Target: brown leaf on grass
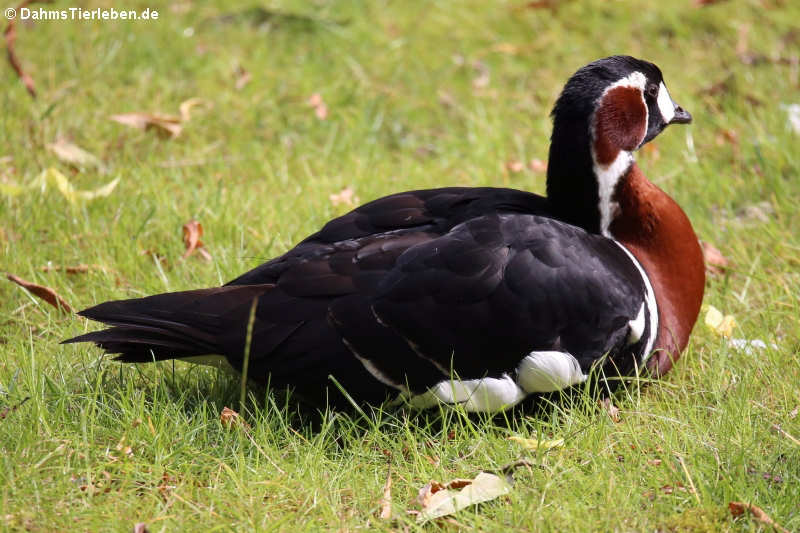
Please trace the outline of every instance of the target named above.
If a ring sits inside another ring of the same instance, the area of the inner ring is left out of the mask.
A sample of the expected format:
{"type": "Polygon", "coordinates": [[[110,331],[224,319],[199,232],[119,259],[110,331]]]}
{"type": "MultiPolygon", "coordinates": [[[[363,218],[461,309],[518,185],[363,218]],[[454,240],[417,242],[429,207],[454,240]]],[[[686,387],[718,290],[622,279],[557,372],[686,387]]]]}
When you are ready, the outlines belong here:
{"type": "Polygon", "coordinates": [[[658,161],[661,155],[660,150],[657,143],[653,142],[649,142],[642,147],[642,151],[653,161],[658,161]]]}
{"type": "Polygon", "coordinates": [[[615,406],[610,398],[606,397],[598,400],[598,405],[607,413],[611,420],[615,423],[619,423],[621,419],[620,416],[620,410],[615,406]]]}
{"type": "Polygon", "coordinates": [[[29,292],[42,299],[57,309],[68,314],[74,312],[71,306],[68,305],[64,299],[60,296],[51,288],[36,284],[22,279],[17,276],[7,272],[7,279],[19,285],[29,291],[29,292]]]}
{"type": "Polygon", "coordinates": [[[725,272],[729,265],[729,261],[718,249],[708,242],[704,241],[700,242],[707,272],[712,275],[719,275],[725,272]]]}
{"type": "Polygon", "coordinates": [[[789,414],[789,418],[792,419],[796,418],[798,414],[798,410],[800,409],[800,406],[796,406],[789,414]]]}
{"type": "Polygon", "coordinates": [[[109,118],[114,121],[135,128],[147,131],[154,130],[160,136],[166,138],[176,138],[181,134],[184,124],[191,119],[192,109],[196,107],[203,107],[209,109],[213,107],[212,103],[204,99],[195,97],[186,100],[179,105],[179,116],[158,113],[140,112],[135,112],[112,115],[109,118]]]}
{"type": "Polygon", "coordinates": [[[529,9],[554,9],[557,5],[557,0],[534,0],[526,3],[525,7],[529,9]]]}
{"type": "Polygon", "coordinates": [[[47,265],[40,267],[40,271],[45,272],[60,272],[62,271],[68,274],[81,274],[89,272],[90,269],[103,269],[97,265],[78,264],[80,265],[69,266],[55,265],[47,265]]]}
{"type": "Polygon", "coordinates": [[[715,140],[717,146],[723,146],[729,144],[735,146],[739,146],[739,136],[737,131],[732,129],[722,129],[717,132],[715,140]]]}
{"type": "Polygon", "coordinates": [[[71,142],[63,138],[59,138],[53,143],[47,144],[47,148],[56,155],[57,158],[64,162],[77,167],[86,168],[95,168],[103,170],[104,166],[100,160],[94,155],[71,142]]]}
{"type": "Polygon", "coordinates": [[[147,131],[154,130],[160,136],[166,138],[174,138],[179,136],[182,130],[181,122],[181,118],[177,116],[153,113],[141,112],[132,112],[121,114],[111,115],[109,118],[114,121],[127,126],[147,131]]]}
{"type": "Polygon", "coordinates": [[[731,501],[728,506],[732,516],[735,517],[741,516],[746,510],[758,521],[767,526],[769,526],[782,533],[789,533],[789,531],[777,523],[761,508],[752,504],[741,502],[731,501]]]}
{"type": "Polygon", "coordinates": [[[419,492],[417,502],[421,505],[422,509],[417,516],[417,522],[421,523],[452,514],[470,506],[489,501],[510,493],[512,485],[505,478],[486,472],[481,472],[473,479],[456,479],[445,485],[432,481],[424,486],[419,492]]]}
{"type": "MultiPolygon", "coordinates": [[[[9,22],[4,31],[6,46],[7,56],[9,63],[25,86],[29,94],[35,99],[37,95],[34,82],[30,75],[25,72],[15,52],[16,30],[16,19],[12,17],[9,22]]],[[[17,13],[24,7],[36,1],[34,0],[23,0],[16,8],[17,13]]]]}
{"type": "Polygon", "coordinates": [[[308,101],[308,105],[311,106],[314,110],[316,117],[321,120],[325,120],[328,115],[328,110],[327,106],[319,93],[315,93],[311,95],[308,101]]]}
{"type": "Polygon", "coordinates": [[[693,0],[693,5],[696,7],[702,7],[712,5],[722,1],[724,0],[693,0]]]}
{"type": "Polygon", "coordinates": [[[528,166],[533,172],[540,173],[545,173],[547,170],[547,163],[540,159],[535,158],[530,160],[528,166]]]}
{"type": "Polygon", "coordinates": [[[183,239],[186,249],[181,259],[185,259],[197,251],[203,259],[207,261],[211,260],[211,256],[205,248],[203,243],[200,239],[203,233],[203,229],[202,224],[195,220],[191,220],[182,226],[183,239]]]}
{"type": "Polygon", "coordinates": [[[359,198],[355,194],[354,190],[348,186],[343,189],[338,193],[330,194],[329,198],[333,206],[344,205],[352,207],[359,203],[359,198]]]}
{"type": "Polygon", "coordinates": [[[514,173],[518,173],[525,169],[524,163],[518,160],[510,160],[505,163],[505,167],[509,172],[514,173]]]}
{"type": "Polygon", "coordinates": [[[237,412],[227,407],[224,407],[220,415],[220,421],[225,428],[229,429],[238,428],[242,428],[246,430],[251,430],[250,425],[244,420],[241,417],[237,412]]]}
{"type": "Polygon", "coordinates": [[[4,420],[8,415],[8,414],[16,411],[25,403],[31,398],[27,397],[21,401],[17,404],[12,406],[3,408],[0,412],[0,420],[4,420]]]}
{"type": "Polygon", "coordinates": [[[157,488],[157,491],[164,501],[167,501],[170,495],[177,487],[177,479],[169,474],[165,471],[162,475],[161,481],[157,488]]]}
{"type": "Polygon", "coordinates": [[[677,491],[687,492],[686,487],[680,482],[674,485],[665,485],[660,488],[661,492],[667,495],[670,495],[677,491]]]}
{"type": "Polygon", "coordinates": [[[383,495],[381,499],[381,509],[379,517],[384,520],[388,520],[392,518],[392,504],[391,487],[392,483],[391,470],[391,465],[389,465],[386,481],[383,488],[383,495]]]}
{"type": "Polygon", "coordinates": [[[147,528],[146,524],[142,522],[139,522],[134,525],[133,529],[133,533],[149,533],[149,531],[147,528]]]}
{"type": "Polygon", "coordinates": [[[244,88],[252,79],[250,72],[245,69],[240,65],[238,65],[235,70],[235,89],[240,90],[244,88]]]}

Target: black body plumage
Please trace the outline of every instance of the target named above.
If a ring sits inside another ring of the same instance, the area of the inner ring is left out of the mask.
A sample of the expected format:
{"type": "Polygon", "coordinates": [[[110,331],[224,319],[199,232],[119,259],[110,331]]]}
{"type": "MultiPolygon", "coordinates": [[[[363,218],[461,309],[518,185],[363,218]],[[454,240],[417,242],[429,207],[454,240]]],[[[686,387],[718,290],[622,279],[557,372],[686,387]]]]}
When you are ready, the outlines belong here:
{"type": "MultiPolygon", "coordinates": [[[[600,232],[598,179],[593,169],[592,114],[606,87],[634,73],[651,87],[663,87],[660,70],[653,64],[625,56],[615,56],[586,65],[569,80],[553,110],[554,125],[548,167],[547,198],[521,191],[495,188],[450,188],[405,192],[378,199],[333,220],[285,254],[263,264],[220,287],[109,302],[81,311],[82,316],[111,325],[109,329],[88,333],[64,342],[90,341],[127,363],[219,354],[236,369],[241,369],[252,300],[257,299],[250,351],[249,378],[289,389],[316,403],[330,396],[332,375],[356,401],[379,402],[401,391],[407,396],[422,395],[450,379],[466,382],[496,377],[492,392],[509,393],[513,404],[527,393],[550,390],[540,377],[555,376],[564,387],[579,382],[599,363],[608,374],[630,374],[646,357],[656,338],[657,311],[650,280],[626,249],[600,232]]],[[[650,99],[646,142],[667,125],[658,109],[671,99],[650,99]]],[[[680,123],[691,117],[677,106],[680,123]]]]}
{"type": "Polygon", "coordinates": [[[487,188],[446,188],[402,193],[376,200],[332,221],[284,255],[259,266],[222,287],[158,295],[137,299],[108,302],[82,311],[80,315],[114,326],[106,330],[85,334],[67,342],[90,341],[128,363],[213,354],[223,354],[236,369],[241,368],[246,330],[252,299],[258,298],[250,353],[249,374],[252,379],[268,381],[274,386],[292,388],[302,397],[318,402],[325,396],[331,374],[356,399],[378,403],[405,386],[412,393],[419,393],[454,374],[463,380],[511,374],[525,354],[540,350],[566,351],[576,356],[584,373],[607,353],[612,372],[629,371],[642,350],[642,343],[627,346],[628,323],[635,318],[644,298],[645,287],[631,260],[615,242],[551,218],[547,199],[521,191],[487,188]],[[364,359],[385,378],[380,380],[364,366],[364,359]]]}

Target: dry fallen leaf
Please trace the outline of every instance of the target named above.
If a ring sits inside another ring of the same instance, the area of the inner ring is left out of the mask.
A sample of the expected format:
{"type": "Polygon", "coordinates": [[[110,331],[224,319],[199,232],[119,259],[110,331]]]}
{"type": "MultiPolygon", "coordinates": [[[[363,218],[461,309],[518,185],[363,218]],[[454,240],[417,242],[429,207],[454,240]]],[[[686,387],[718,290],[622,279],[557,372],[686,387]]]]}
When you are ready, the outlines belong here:
{"type": "Polygon", "coordinates": [[[77,167],[86,168],[95,168],[103,170],[104,166],[98,158],[89,152],[70,142],[62,138],[58,138],[54,143],[47,144],[47,148],[55,154],[57,158],[64,162],[77,167]]]}
{"type": "Polygon", "coordinates": [[[179,136],[182,130],[181,122],[181,118],[177,116],[142,112],[133,112],[121,114],[111,115],[109,118],[114,121],[127,126],[147,131],[152,130],[156,131],[160,136],[174,138],[179,136]]]}
{"type": "Polygon", "coordinates": [[[511,436],[507,439],[516,442],[524,446],[525,448],[533,450],[548,450],[552,448],[560,447],[564,445],[564,439],[545,440],[541,441],[536,439],[528,439],[515,436],[511,436]]]}
{"type": "Polygon", "coordinates": [[[693,3],[695,7],[702,7],[715,4],[724,0],[693,0],[693,3]]]}
{"type": "Polygon", "coordinates": [[[78,264],[80,265],[69,266],[55,265],[47,265],[40,267],[40,271],[45,272],[49,272],[53,271],[58,272],[63,271],[69,274],[80,274],[89,272],[90,268],[95,269],[104,270],[97,265],[78,264]]]}
{"type": "Polygon", "coordinates": [[[789,418],[792,419],[796,418],[798,414],[798,410],[800,409],[800,406],[796,406],[789,414],[789,418]]]}
{"type": "Polygon", "coordinates": [[[202,241],[200,239],[203,233],[203,229],[202,224],[195,220],[191,220],[182,226],[183,239],[186,249],[181,259],[185,259],[196,251],[200,254],[203,259],[207,260],[211,260],[211,255],[205,248],[202,241]]]}
{"type": "Polygon", "coordinates": [[[65,300],[61,297],[51,288],[36,284],[22,279],[12,274],[7,273],[7,278],[11,281],[19,285],[48,303],[60,311],[67,313],[74,313],[73,309],[67,304],[65,300]]]}
{"type": "Polygon", "coordinates": [[[505,478],[481,471],[473,480],[458,479],[451,482],[444,486],[436,482],[432,482],[426,485],[420,493],[422,505],[422,509],[417,517],[417,523],[423,523],[444,516],[449,515],[476,504],[492,500],[511,492],[511,484],[505,478]]]}
{"type": "Polygon", "coordinates": [[[186,100],[180,104],[179,109],[180,116],[183,123],[188,122],[191,118],[191,110],[196,107],[202,107],[206,109],[210,109],[214,106],[210,102],[201,98],[195,97],[186,100]]]}
{"type": "Polygon", "coordinates": [[[708,305],[704,321],[706,325],[715,333],[721,336],[727,337],[731,336],[736,325],[735,318],[731,315],[723,315],[723,313],[712,305],[708,305]]]}
{"type": "Polygon", "coordinates": [[[240,65],[238,65],[235,72],[236,78],[235,82],[235,86],[236,90],[241,90],[251,81],[252,77],[250,73],[240,65]]]}
{"type": "Polygon", "coordinates": [[[598,400],[599,405],[608,415],[614,423],[620,423],[620,410],[615,406],[610,398],[606,397],[598,400]]]}
{"type": "MultiPolygon", "coordinates": [[[[6,45],[6,51],[8,60],[11,66],[17,74],[25,86],[29,94],[36,99],[36,91],[34,82],[30,75],[24,71],[18,58],[15,51],[16,32],[15,17],[9,17],[9,22],[5,29],[4,34],[6,45]]],[[[24,7],[35,2],[35,0],[23,0],[16,8],[17,12],[24,7]]]]}
{"type": "Polygon", "coordinates": [[[474,89],[484,89],[489,85],[491,80],[489,67],[482,61],[475,61],[472,66],[476,73],[476,77],[472,81],[472,85],[474,89]]]}
{"type": "Polygon", "coordinates": [[[227,407],[224,407],[220,415],[220,420],[223,426],[229,429],[232,429],[236,427],[240,427],[246,430],[250,430],[250,425],[244,420],[241,417],[237,412],[227,407]]]}
{"type": "Polygon", "coordinates": [[[97,189],[88,191],[79,190],[75,189],[66,176],[56,169],[51,167],[43,171],[27,185],[20,185],[12,183],[0,183],[0,193],[6,196],[16,196],[30,190],[38,190],[43,191],[49,186],[55,187],[69,202],[74,204],[81,200],[92,200],[101,197],[109,196],[119,182],[119,178],[116,178],[105,185],[97,189]]]}
{"type": "Polygon", "coordinates": [[[705,241],[701,241],[701,246],[707,272],[712,275],[718,275],[723,273],[729,267],[729,260],[715,247],[711,244],[705,241]]]}
{"type": "Polygon", "coordinates": [[[530,169],[534,172],[539,173],[545,173],[547,170],[547,163],[541,159],[535,158],[530,160],[528,165],[530,169]]]}
{"type": "Polygon", "coordinates": [[[325,120],[328,115],[328,110],[327,106],[319,93],[315,93],[308,99],[308,105],[314,109],[316,117],[321,120],[325,120]]]}
{"type": "Polygon", "coordinates": [[[512,173],[518,173],[524,170],[524,165],[521,161],[517,160],[510,160],[506,162],[505,166],[508,171],[512,173]]]}
{"type": "Polygon", "coordinates": [[[745,511],[749,511],[755,519],[765,525],[769,526],[782,533],[789,533],[789,531],[778,524],[759,507],[748,503],[731,501],[728,505],[731,515],[735,517],[741,516],[745,511]]]}
{"type": "Polygon", "coordinates": [[[147,528],[145,523],[141,522],[134,524],[133,531],[133,533],[149,533],[149,531],[147,528]]]}
{"type": "Polygon", "coordinates": [[[27,397],[15,405],[8,407],[3,408],[0,412],[0,420],[4,420],[8,415],[8,414],[16,411],[25,403],[31,398],[27,397]]]}
{"type": "Polygon", "coordinates": [[[391,464],[388,470],[386,481],[383,488],[383,495],[381,499],[381,511],[379,516],[381,519],[388,520],[392,518],[392,506],[391,487],[392,483],[391,470],[391,464]]]}
{"type": "Polygon", "coordinates": [[[348,206],[354,206],[359,203],[359,198],[355,194],[354,190],[348,186],[343,189],[338,193],[330,194],[329,198],[333,206],[337,206],[341,204],[348,206]]]}

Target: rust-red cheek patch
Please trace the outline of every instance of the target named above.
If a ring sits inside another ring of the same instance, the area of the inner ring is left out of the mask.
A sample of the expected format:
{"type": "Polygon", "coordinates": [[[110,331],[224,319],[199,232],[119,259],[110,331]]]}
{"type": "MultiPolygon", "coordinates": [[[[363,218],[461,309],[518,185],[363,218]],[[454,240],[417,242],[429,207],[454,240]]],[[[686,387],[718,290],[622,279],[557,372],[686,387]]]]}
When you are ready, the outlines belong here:
{"type": "Polygon", "coordinates": [[[646,133],[647,119],[647,110],[642,97],[641,92],[638,88],[621,86],[609,90],[602,99],[595,113],[594,151],[598,163],[607,165],[613,162],[620,150],[633,151],[642,141],[646,133]]]}

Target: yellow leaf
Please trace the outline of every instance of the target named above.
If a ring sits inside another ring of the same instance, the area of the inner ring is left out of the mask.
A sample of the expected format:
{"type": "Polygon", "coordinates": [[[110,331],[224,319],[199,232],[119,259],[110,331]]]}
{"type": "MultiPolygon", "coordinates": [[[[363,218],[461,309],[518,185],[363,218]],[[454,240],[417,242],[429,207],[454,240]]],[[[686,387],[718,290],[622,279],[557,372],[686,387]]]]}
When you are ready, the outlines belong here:
{"type": "Polygon", "coordinates": [[[712,305],[708,305],[704,321],[707,326],[715,333],[721,336],[729,337],[731,336],[736,325],[735,318],[731,315],[723,315],[723,313],[712,305]]]}
{"type": "Polygon", "coordinates": [[[12,183],[0,184],[0,193],[6,196],[15,196],[20,194],[27,190],[32,190],[39,189],[43,191],[49,186],[56,188],[69,202],[74,204],[79,200],[92,200],[99,197],[104,197],[110,195],[118,183],[120,178],[117,178],[98,189],[85,191],[75,189],[66,176],[56,169],[51,167],[41,172],[34,180],[24,186],[12,183]]]}
{"type": "Polygon", "coordinates": [[[541,449],[546,450],[562,446],[564,445],[564,439],[546,440],[542,441],[535,439],[527,439],[515,436],[512,436],[507,439],[516,442],[528,449],[535,450],[541,449]]]}

